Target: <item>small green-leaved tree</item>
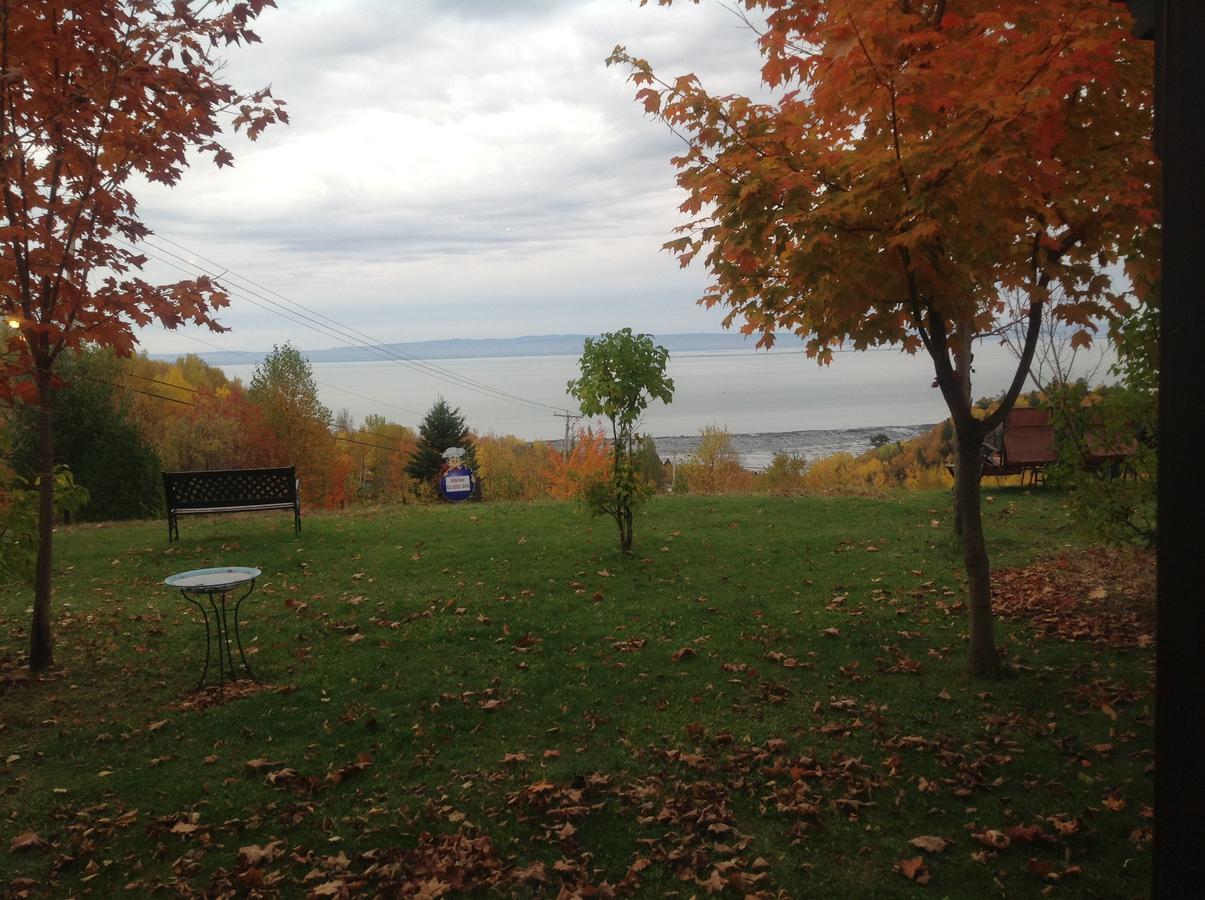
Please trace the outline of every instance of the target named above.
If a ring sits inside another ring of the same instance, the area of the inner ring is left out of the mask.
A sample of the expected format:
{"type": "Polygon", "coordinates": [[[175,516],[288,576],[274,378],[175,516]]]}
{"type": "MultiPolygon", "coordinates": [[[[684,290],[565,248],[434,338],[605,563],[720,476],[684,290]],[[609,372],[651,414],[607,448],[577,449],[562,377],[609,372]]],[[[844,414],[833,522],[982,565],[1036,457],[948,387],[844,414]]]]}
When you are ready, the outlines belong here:
{"type": "MultiPolygon", "coordinates": [[[[33,583],[36,560],[40,544],[37,528],[38,502],[38,486],[36,481],[31,485],[19,475],[3,472],[0,482],[0,582],[33,583]]],[[[75,484],[71,471],[64,465],[55,466],[53,474],[53,509],[56,517],[79,511],[87,504],[89,496],[85,487],[75,484]]]]}
{"type": "Polygon", "coordinates": [[[1112,542],[1153,546],[1157,536],[1157,510],[1158,456],[1155,438],[1158,426],[1158,309],[1147,305],[1112,328],[1111,338],[1119,359],[1109,372],[1120,379],[1120,385],[1090,389],[1083,381],[1053,385],[1048,393],[1054,413],[1060,461],[1051,473],[1052,481],[1069,490],[1069,502],[1076,518],[1097,536],[1112,542]]]}
{"type": "Polygon", "coordinates": [[[672,401],[674,384],[665,374],[669,356],[667,349],[655,344],[650,335],[634,335],[630,327],[592,339],[587,337],[579,364],[581,377],[568,382],[567,391],[579,401],[582,414],[589,417],[602,416],[610,421],[612,436],[612,470],[610,480],[596,485],[586,498],[594,515],[608,514],[617,522],[621,552],[630,553],[632,548],[634,510],[650,491],[650,484],[638,474],[635,458],[636,429],[644,411],[655,398],[667,404],[672,401]]]}

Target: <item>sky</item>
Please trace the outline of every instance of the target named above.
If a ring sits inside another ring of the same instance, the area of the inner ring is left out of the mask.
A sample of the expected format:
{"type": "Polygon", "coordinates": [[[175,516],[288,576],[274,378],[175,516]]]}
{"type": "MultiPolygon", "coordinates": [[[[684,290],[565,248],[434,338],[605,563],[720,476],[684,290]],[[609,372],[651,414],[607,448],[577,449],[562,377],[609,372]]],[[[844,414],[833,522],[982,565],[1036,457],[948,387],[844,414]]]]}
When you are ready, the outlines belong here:
{"type": "Polygon", "coordinates": [[[661,76],[696,73],[711,92],[756,93],[759,87],[755,34],[718,0],[640,7],[635,0],[279,0],[254,26],[263,43],[228,51],[226,78],[242,91],[269,85],[286,102],[291,124],[273,126],[253,143],[240,136],[228,138],[236,166],[220,170],[200,157],[173,189],[147,183],[134,187],[143,221],[156,233],[148,277],[171,282],[202,267],[244,288],[220,318],[232,331],[145,329],[140,342],[149,353],[264,350],[287,340],[305,351],[348,343],[254,306],[252,300],[296,303],[383,342],[610,331],[627,326],[655,334],[720,331],[723,312],[696,306],[707,280],[700,266],[683,269],[661,246],[684,219],[670,158],[683,147],[679,139],[642,112],[626,70],[603,63],[617,43],[650,62],[661,76]]]}

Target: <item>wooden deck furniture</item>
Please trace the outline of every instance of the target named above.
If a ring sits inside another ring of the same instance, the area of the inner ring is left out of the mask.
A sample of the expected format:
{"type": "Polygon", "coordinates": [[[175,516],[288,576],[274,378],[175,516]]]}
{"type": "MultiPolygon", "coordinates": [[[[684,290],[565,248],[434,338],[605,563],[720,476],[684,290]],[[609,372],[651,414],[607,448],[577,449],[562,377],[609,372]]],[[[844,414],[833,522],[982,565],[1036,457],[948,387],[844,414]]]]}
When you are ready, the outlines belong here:
{"type": "MultiPolygon", "coordinates": [[[[989,437],[985,447],[980,476],[1002,477],[1020,475],[1024,484],[1027,477],[1032,485],[1038,483],[1046,467],[1057,459],[1054,431],[1049,410],[1035,408],[1015,408],[1009,412],[1000,428],[989,437]]],[[[954,466],[947,464],[946,468],[953,476],[954,466]]]]}
{"type": "Polygon", "coordinates": [[[1020,475],[1024,484],[1027,478],[1031,484],[1036,484],[1042,476],[1046,467],[1057,460],[1054,430],[1050,411],[1038,408],[1015,408],[1008,413],[999,433],[998,445],[985,459],[981,475],[1003,476],[1010,475],[1020,475]]]}
{"type": "Polygon", "coordinates": [[[168,522],[169,542],[178,538],[178,517],[182,515],[285,509],[293,509],[295,534],[300,534],[301,520],[299,481],[296,476],[295,467],[222,470],[163,473],[168,522]]]}

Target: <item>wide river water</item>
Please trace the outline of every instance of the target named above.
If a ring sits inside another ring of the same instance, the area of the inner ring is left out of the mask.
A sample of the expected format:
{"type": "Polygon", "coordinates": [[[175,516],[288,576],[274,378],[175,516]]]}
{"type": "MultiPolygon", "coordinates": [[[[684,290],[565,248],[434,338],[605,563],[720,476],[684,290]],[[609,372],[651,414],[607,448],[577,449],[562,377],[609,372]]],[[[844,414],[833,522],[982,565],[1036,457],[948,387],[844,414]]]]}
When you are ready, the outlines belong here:
{"type": "MultiPolygon", "coordinates": [[[[740,351],[679,352],[670,356],[669,373],[675,383],[674,400],[668,407],[657,401],[647,410],[640,430],[657,438],[663,455],[678,457],[690,450],[702,426],[715,425],[732,432],[746,465],[759,469],[768,463],[774,452],[783,451],[810,458],[842,450],[860,452],[870,445],[870,436],[882,431],[895,440],[948,417],[944,403],[933,383],[932,365],[926,355],[908,356],[894,350],[837,353],[831,366],[821,367],[798,351],[740,351]]],[[[576,403],[566,392],[566,383],[578,373],[576,356],[544,356],[461,359],[405,364],[389,361],[314,364],[313,368],[322,401],[335,412],[346,408],[358,422],[371,412],[414,427],[440,396],[459,409],[471,429],[480,434],[511,434],[527,440],[556,440],[564,436],[564,422],[550,407],[577,413],[576,403]],[[519,403],[457,382],[455,375],[529,402],[519,403]]],[[[974,396],[1001,394],[1017,365],[1009,350],[996,344],[980,346],[975,357],[974,396]]],[[[225,373],[249,383],[254,365],[223,366],[225,373]]],[[[1078,374],[1088,375],[1101,356],[1096,352],[1078,374]]],[[[1106,378],[1110,355],[1097,370],[1093,380],[1106,378]]]]}

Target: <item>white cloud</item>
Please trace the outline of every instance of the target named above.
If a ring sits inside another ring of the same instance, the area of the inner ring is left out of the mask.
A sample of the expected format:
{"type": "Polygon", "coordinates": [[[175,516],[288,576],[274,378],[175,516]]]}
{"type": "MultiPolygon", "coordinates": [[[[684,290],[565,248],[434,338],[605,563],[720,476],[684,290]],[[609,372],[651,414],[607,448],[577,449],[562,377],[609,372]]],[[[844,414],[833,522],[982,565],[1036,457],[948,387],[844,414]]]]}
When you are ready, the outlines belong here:
{"type": "MultiPolygon", "coordinates": [[[[255,28],[265,43],[239,49],[230,57],[229,78],[242,89],[270,83],[287,103],[292,125],[269,129],[256,144],[234,137],[236,168],[218,171],[201,159],[174,190],[149,185],[138,191],[146,221],[156,232],[303,304],[391,340],[438,338],[454,324],[464,336],[594,331],[626,325],[655,332],[718,330],[720,315],[693,307],[705,279],[658,250],[680,220],[670,158],[681,146],[665,128],[643,116],[624,71],[603,66],[613,45],[623,43],[670,76],[693,70],[719,90],[757,90],[755,37],[718,3],[640,7],[626,0],[501,2],[486,0],[310,0],[267,11],[255,28]]],[[[257,349],[287,338],[305,348],[337,344],[238,301],[223,319],[236,330],[217,340],[230,348],[257,349]]],[[[151,331],[144,343],[153,352],[198,349],[179,338],[151,331]]],[[[150,274],[175,279],[181,274],[154,262],[150,274]]]]}

